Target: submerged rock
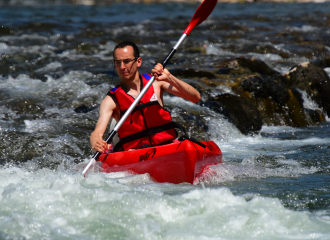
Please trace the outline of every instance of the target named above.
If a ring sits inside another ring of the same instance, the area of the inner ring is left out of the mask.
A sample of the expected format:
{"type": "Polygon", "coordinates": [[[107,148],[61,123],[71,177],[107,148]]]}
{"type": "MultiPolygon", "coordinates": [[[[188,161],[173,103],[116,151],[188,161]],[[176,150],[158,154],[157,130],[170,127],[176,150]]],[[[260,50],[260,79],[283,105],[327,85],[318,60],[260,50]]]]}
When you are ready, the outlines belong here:
{"type": "Polygon", "coordinates": [[[100,107],[96,104],[92,104],[88,106],[87,106],[83,104],[83,105],[80,106],[75,108],[74,111],[77,113],[86,113],[92,111],[97,108],[100,107]]]}
{"type": "Polygon", "coordinates": [[[189,68],[185,69],[174,69],[169,71],[174,75],[178,77],[185,78],[189,78],[191,79],[196,78],[205,78],[203,77],[210,79],[215,79],[216,77],[213,73],[206,71],[202,71],[189,68]]]}
{"type": "Polygon", "coordinates": [[[228,119],[231,122],[244,134],[251,134],[258,133],[262,126],[262,121],[260,113],[254,104],[251,103],[247,98],[235,96],[230,94],[224,94],[214,98],[213,101],[220,103],[217,109],[214,105],[206,104],[206,106],[211,106],[214,111],[224,114],[228,119]]]}
{"type": "Polygon", "coordinates": [[[271,125],[285,125],[295,127],[305,127],[325,121],[325,117],[320,109],[304,109],[304,100],[300,91],[305,91],[324,111],[330,117],[330,80],[326,73],[320,66],[328,66],[328,59],[317,61],[318,65],[307,63],[301,64],[295,67],[288,73],[281,75],[276,71],[271,69],[268,65],[260,60],[237,58],[224,61],[215,66],[220,68],[216,73],[217,78],[213,82],[229,88],[236,96],[229,94],[220,94],[216,97],[208,96],[207,100],[204,105],[215,111],[220,113],[227,117],[243,134],[248,134],[258,132],[261,128],[262,124],[271,125]]]}
{"type": "Polygon", "coordinates": [[[279,75],[279,73],[271,68],[264,62],[260,60],[252,58],[248,59],[243,57],[238,57],[240,58],[229,59],[222,62],[218,65],[214,66],[219,68],[220,69],[216,72],[219,74],[225,74],[232,73],[236,74],[249,73],[261,73],[259,74],[270,76],[275,75],[279,75]]]}
{"type": "Polygon", "coordinates": [[[241,67],[247,68],[252,72],[256,72],[261,74],[271,76],[276,75],[280,74],[279,73],[271,68],[264,62],[260,60],[252,58],[248,59],[241,57],[236,59],[238,63],[241,67]]]}
{"type": "Polygon", "coordinates": [[[282,80],[284,82],[290,87],[295,87],[307,92],[307,93],[311,98],[313,100],[321,107],[328,116],[330,116],[330,81],[329,77],[325,71],[320,67],[315,65],[308,62],[306,62],[296,66],[289,72],[283,75],[282,80]]]}
{"type": "MultiPolygon", "coordinates": [[[[195,133],[192,137],[199,139],[207,139],[209,138],[208,133],[208,126],[206,123],[204,117],[199,114],[197,114],[192,111],[186,110],[179,107],[175,107],[170,110],[170,112],[172,117],[172,121],[180,123],[185,129],[188,136],[191,136],[191,133],[195,133]]],[[[180,135],[184,133],[179,134],[180,135]]]]}
{"type": "Polygon", "coordinates": [[[285,86],[282,82],[277,81],[275,77],[275,79],[270,77],[252,76],[244,80],[240,84],[244,91],[247,91],[253,93],[255,98],[266,98],[271,97],[273,100],[275,102],[281,106],[284,106],[285,104],[289,99],[289,95],[285,86]]]}

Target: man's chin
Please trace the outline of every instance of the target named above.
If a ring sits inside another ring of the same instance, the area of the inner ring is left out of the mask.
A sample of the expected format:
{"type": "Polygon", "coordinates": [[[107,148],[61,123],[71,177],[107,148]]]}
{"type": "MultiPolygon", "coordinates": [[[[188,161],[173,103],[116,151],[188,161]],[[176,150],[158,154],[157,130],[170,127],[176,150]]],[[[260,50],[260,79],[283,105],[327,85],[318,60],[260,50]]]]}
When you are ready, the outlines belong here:
{"type": "Polygon", "coordinates": [[[131,78],[129,74],[125,75],[126,74],[122,75],[121,74],[121,78],[127,80],[129,80],[131,78]]]}

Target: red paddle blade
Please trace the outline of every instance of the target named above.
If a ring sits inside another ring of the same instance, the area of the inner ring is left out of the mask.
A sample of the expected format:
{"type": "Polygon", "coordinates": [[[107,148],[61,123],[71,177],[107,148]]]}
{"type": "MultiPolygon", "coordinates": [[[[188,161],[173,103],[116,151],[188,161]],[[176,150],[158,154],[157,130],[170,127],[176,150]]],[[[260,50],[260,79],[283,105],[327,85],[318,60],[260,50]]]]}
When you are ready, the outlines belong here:
{"type": "Polygon", "coordinates": [[[215,7],[217,3],[218,0],[204,0],[199,7],[195,13],[193,17],[188,26],[184,32],[185,34],[189,35],[193,28],[198,25],[202,23],[211,13],[215,7]]]}

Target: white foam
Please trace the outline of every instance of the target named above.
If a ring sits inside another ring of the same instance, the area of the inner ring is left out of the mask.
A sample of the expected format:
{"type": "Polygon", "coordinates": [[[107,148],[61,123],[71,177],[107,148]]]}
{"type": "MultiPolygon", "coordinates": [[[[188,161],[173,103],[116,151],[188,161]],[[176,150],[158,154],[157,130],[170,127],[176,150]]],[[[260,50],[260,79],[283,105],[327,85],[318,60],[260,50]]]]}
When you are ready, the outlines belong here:
{"type": "MultiPolygon", "coordinates": [[[[330,67],[326,67],[328,68],[324,68],[325,71],[328,75],[330,78],[330,67]]],[[[329,49],[328,50],[330,51],[330,48],[328,46],[329,49]]]]}
{"type": "Polygon", "coordinates": [[[39,131],[45,131],[49,130],[50,126],[50,122],[47,120],[24,120],[25,126],[26,126],[25,129],[26,132],[31,133],[39,131]]]}
{"type": "MultiPolygon", "coordinates": [[[[0,224],[7,235],[18,236],[23,236],[28,239],[61,238],[68,236],[72,238],[87,239],[91,238],[106,239],[111,235],[120,238],[133,238],[137,237],[156,239],[160,236],[165,239],[246,239],[247,234],[255,239],[288,239],[294,237],[301,239],[307,239],[316,232],[319,239],[327,239],[330,235],[329,231],[330,225],[325,212],[312,213],[292,211],[284,208],[279,199],[248,195],[249,201],[242,196],[236,196],[228,188],[220,187],[202,190],[198,186],[151,183],[145,176],[127,176],[119,173],[117,180],[113,175],[97,173],[84,178],[81,173],[62,170],[55,171],[44,169],[29,171],[18,168],[10,167],[0,170],[0,224]],[[167,194],[172,192],[176,194],[167,194]]],[[[241,171],[225,165],[220,165],[229,172],[241,171]]],[[[247,174],[252,173],[252,168],[243,171],[247,174]]]]}
{"type": "Polygon", "coordinates": [[[61,63],[56,61],[57,62],[52,62],[48,64],[44,67],[40,68],[34,71],[37,73],[46,73],[51,71],[55,71],[60,69],[62,68],[62,64],[61,63]]]}
{"type": "Polygon", "coordinates": [[[211,55],[224,56],[235,56],[235,54],[229,51],[224,51],[226,50],[221,49],[221,47],[214,44],[209,44],[205,46],[206,52],[207,55],[211,55]]]}
{"type": "Polygon", "coordinates": [[[294,31],[305,32],[314,32],[318,30],[319,30],[319,28],[314,26],[308,25],[304,25],[300,27],[292,27],[290,28],[294,31]]]}
{"type": "Polygon", "coordinates": [[[263,54],[251,52],[246,54],[249,56],[252,56],[253,57],[261,60],[266,62],[267,61],[280,61],[284,59],[279,55],[277,54],[267,53],[263,54]]]}

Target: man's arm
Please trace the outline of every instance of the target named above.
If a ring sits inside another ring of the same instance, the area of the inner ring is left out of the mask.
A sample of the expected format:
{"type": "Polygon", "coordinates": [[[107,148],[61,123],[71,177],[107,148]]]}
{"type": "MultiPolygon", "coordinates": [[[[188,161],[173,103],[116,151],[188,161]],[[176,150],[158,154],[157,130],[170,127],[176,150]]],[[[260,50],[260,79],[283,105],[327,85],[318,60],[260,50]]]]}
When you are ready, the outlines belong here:
{"type": "Polygon", "coordinates": [[[163,67],[159,62],[154,68],[152,71],[152,75],[155,76],[155,80],[159,82],[161,82],[161,88],[166,91],[177,96],[185,99],[195,103],[200,101],[201,99],[200,93],[193,87],[187,83],[184,82],[173,76],[167,69],[163,69],[163,67]]]}
{"type": "Polygon", "coordinates": [[[108,144],[103,140],[103,136],[109,123],[110,119],[115,111],[116,105],[112,98],[108,96],[106,96],[104,100],[102,102],[100,106],[99,114],[99,118],[96,125],[95,130],[91,133],[90,138],[90,143],[91,147],[94,152],[98,151],[98,152],[102,153],[109,149],[110,148],[110,144],[108,144]]]}

